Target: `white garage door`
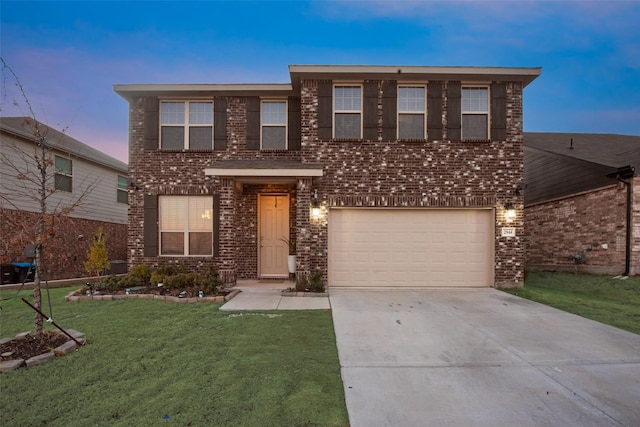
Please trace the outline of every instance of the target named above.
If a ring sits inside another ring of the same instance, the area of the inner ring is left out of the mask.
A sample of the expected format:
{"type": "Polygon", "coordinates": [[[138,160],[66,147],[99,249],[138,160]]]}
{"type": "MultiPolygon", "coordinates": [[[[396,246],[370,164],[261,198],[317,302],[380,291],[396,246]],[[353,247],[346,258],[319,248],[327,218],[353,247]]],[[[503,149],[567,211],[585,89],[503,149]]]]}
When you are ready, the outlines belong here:
{"type": "Polygon", "coordinates": [[[465,209],[331,209],[329,217],[329,286],[364,286],[371,287],[402,286],[489,286],[493,284],[494,258],[493,210],[465,209]]]}

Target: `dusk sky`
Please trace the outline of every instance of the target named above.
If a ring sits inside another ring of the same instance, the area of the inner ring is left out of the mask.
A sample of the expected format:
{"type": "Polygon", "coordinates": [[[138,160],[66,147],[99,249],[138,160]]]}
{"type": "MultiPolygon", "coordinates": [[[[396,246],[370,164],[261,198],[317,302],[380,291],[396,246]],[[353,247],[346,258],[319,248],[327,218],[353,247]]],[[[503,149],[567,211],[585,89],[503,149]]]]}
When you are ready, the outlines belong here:
{"type": "MultiPolygon", "coordinates": [[[[19,77],[38,119],[126,163],[128,154],[128,104],[112,90],[114,84],[147,83],[289,83],[288,64],[328,64],[542,67],[542,75],[524,90],[524,131],[640,134],[640,1],[443,2],[439,1],[202,1],[197,2],[109,1],[44,2],[3,0],[0,4],[1,28],[0,55],[19,77]]],[[[13,100],[22,101],[9,72],[2,70],[1,116],[28,115],[28,110],[14,106],[13,100]]]]}

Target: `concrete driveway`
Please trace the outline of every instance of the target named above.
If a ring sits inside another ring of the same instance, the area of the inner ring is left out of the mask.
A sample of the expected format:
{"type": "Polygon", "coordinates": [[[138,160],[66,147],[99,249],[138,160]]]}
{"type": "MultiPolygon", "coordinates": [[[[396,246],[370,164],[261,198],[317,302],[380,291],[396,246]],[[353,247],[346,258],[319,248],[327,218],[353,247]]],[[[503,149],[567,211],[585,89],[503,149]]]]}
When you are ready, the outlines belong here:
{"type": "Polygon", "coordinates": [[[355,290],[333,288],[330,296],[347,406],[352,426],[634,426],[640,425],[640,336],[557,310],[492,289],[435,290],[355,290]]]}

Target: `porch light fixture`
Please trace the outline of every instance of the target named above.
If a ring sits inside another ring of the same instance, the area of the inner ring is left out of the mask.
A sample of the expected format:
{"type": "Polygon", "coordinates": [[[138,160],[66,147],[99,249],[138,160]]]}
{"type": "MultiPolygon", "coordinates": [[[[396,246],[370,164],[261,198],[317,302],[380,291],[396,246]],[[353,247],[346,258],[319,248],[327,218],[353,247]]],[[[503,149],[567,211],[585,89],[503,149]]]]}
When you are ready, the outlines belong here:
{"type": "Polygon", "coordinates": [[[320,206],[318,198],[317,190],[314,190],[314,193],[311,201],[312,211],[312,217],[316,219],[320,217],[320,206]]]}
{"type": "Polygon", "coordinates": [[[510,222],[514,220],[516,216],[516,212],[513,203],[509,202],[504,205],[505,211],[505,215],[507,222],[510,222]]]}

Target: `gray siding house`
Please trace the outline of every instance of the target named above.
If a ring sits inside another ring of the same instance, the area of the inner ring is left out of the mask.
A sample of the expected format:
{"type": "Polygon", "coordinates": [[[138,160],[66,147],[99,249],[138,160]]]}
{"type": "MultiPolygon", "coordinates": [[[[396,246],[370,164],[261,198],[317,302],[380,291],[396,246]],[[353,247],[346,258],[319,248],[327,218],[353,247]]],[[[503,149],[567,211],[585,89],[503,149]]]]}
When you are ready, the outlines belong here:
{"type": "MultiPolygon", "coordinates": [[[[86,275],[83,264],[94,234],[101,225],[106,236],[110,260],[126,260],[126,241],[128,198],[128,169],[127,165],[61,132],[40,123],[38,124],[51,148],[49,152],[50,174],[47,178],[47,188],[55,189],[47,199],[48,214],[65,210],[82,198],[81,202],[66,216],[46,216],[53,230],[46,242],[46,268],[49,279],[82,277],[86,275]]],[[[32,119],[24,117],[2,117],[0,121],[0,158],[2,167],[0,174],[0,201],[2,238],[0,244],[3,265],[30,261],[23,255],[26,244],[35,243],[34,225],[40,210],[37,182],[29,178],[37,170],[33,155],[38,145],[32,129],[36,124],[32,119]]]]}

